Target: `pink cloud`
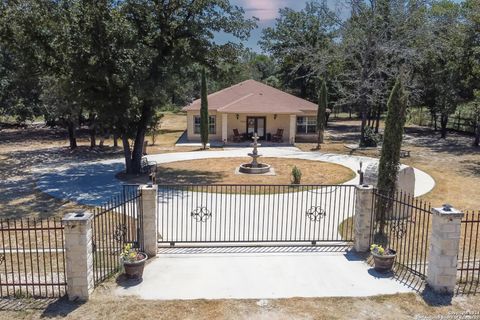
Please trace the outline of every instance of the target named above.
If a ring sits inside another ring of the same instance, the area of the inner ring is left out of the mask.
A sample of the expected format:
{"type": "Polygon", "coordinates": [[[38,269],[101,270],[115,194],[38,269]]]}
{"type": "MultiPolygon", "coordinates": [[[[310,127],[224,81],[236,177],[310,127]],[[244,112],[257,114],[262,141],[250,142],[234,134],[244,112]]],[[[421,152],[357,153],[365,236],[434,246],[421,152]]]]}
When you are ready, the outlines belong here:
{"type": "Polygon", "coordinates": [[[262,21],[263,20],[270,20],[274,19],[278,16],[278,12],[279,8],[282,8],[286,6],[287,2],[286,0],[243,0],[244,4],[243,6],[249,14],[258,18],[262,21]]]}

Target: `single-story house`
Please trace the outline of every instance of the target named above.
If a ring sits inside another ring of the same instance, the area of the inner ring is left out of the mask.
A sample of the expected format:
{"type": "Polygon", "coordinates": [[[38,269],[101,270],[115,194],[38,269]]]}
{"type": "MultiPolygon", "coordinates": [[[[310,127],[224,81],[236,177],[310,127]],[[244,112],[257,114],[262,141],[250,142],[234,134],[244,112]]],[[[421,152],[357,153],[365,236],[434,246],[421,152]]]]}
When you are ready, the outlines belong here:
{"type": "MultiPolygon", "coordinates": [[[[248,140],[255,132],[263,140],[273,140],[292,144],[301,141],[316,141],[316,118],[318,106],[313,103],[254,80],[247,80],[230,87],[208,95],[209,127],[209,140],[225,143],[239,141],[239,137],[248,140]]],[[[194,142],[200,141],[200,110],[201,100],[197,99],[183,109],[187,114],[187,140],[194,142]]]]}

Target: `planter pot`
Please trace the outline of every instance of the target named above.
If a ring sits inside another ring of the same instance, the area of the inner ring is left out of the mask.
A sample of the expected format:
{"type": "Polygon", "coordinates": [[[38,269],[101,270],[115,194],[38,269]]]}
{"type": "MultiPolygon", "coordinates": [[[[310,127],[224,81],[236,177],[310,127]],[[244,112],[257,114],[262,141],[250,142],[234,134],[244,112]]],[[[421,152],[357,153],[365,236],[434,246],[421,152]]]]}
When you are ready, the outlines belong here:
{"type": "Polygon", "coordinates": [[[396,255],[395,251],[390,249],[389,254],[383,255],[379,255],[373,252],[371,253],[374,259],[374,265],[375,265],[374,269],[379,272],[385,273],[391,271],[395,260],[396,255]]]}
{"type": "Polygon", "coordinates": [[[139,260],[132,262],[128,262],[124,261],[123,264],[124,270],[127,277],[131,279],[141,279],[143,275],[144,266],[146,261],[148,257],[145,253],[139,252],[138,254],[143,256],[143,258],[139,260]]]}

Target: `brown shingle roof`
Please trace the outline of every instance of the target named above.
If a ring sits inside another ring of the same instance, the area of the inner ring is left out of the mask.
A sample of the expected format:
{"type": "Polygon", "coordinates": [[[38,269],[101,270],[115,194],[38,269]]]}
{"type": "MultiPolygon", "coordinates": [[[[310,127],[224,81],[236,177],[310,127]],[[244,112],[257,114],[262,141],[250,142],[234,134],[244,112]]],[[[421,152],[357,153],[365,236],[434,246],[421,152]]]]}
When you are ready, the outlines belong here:
{"type": "MultiPolygon", "coordinates": [[[[313,103],[254,80],[247,80],[238,84],[211,94],[208,97],[209,110],[213,110],[226,113],[266,113],[289,114],[301,114],[305,112],[311,113],[316,111],[318,107],[313,103]]],[[[197,99],[187,106],[182,109],[185,111],[200,110],[201,100],[197,99]]]]}

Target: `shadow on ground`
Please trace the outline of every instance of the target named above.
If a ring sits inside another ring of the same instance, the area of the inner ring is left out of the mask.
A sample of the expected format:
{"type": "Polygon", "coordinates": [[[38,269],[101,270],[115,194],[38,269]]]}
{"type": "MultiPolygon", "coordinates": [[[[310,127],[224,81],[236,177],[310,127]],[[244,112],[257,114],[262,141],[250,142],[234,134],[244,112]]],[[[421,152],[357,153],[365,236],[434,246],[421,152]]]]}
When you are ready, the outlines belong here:
{"type": "Polygon", "coordinates": [[[323,252],[346,252],[346,255],[351,255],[353,258],[354,253],[351,253],[348,246],[210,246],[206,247],[186,246],[184,247],[159,247],[158,254],[208,254],[231,253],[243,253],[247,254],[252,253],[300,253],[323,252]]]}
{"type": "Polygon", "coordinates": [[[447,306],[451,305],[452,303],[453,298],[453,294],[442,294],[434,292],[429,286],[426,286],[422,292],[421,291],[421,296],[426,303],[430,306],[436,307],[447,306]]]}
{"type": "Polygon", "coordinates": [[[217,172],[205,171],[192,169],[190,170],[176,169],[165,167],[161,167],[158,172],[156,178],[158,184],[212,184],[220,182],[224,178],[224,174],[217,172]]]}
{"type": "Polygon", "coordinates": [[[74,302],[70,301],[65,297],[47,305],[41,316],[43,318],[51,318],[64,317],[77,309],[85,303],[83,302],[74,302]]]}
{"type": "Polygon", "coordinates": [[[0,299],[0,311],[16,311],[21,312],[27,310],[42,310],[41,318],[50,318],[65,317],[77,309],[85,303],[81,302],[75,302],[69,301],[66,296],[62,298],[50,299],[0,299]]]}
{"type": "Polygon", "coordinates": [[[425,280],[421,277],[402,267],[397,264],[395,264],[392,272],[382,273],[378,272],[373,268],[374,264],[373,259],[368,253],[365,258],[365,262],[373,267],[369,270],[369,274],[376,278],[391,278],[407,287],[416,292],[419,293],[425,288],[425,280]]]}

